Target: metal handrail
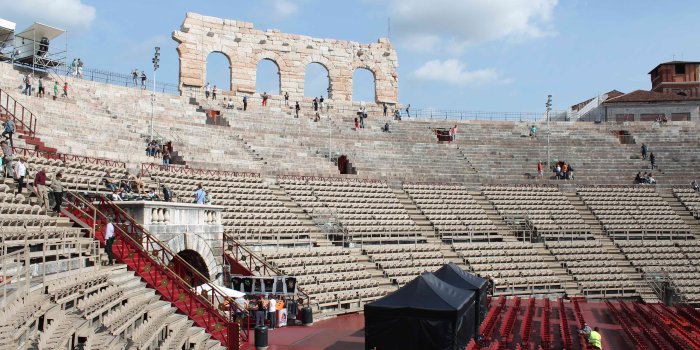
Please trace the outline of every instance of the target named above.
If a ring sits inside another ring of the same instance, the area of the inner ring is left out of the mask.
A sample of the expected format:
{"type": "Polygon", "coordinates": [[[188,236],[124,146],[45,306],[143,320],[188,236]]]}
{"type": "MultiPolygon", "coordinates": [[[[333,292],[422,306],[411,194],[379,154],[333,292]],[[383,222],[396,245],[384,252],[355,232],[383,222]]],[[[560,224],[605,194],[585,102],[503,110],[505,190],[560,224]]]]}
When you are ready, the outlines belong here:
{"type": "Polygon", "coordinates": [[[161,164],[151,163],[141,163],[141,173],[143,176],[152,175],[150,171],[155,170],[163,171],[173,173],[179,173],[187,175],[221,176],[250,177],[257,178],[261,177],[259,173],[240,172],[230,171],[225,171],[204,169],[190,168],[186,166],[170,165],[166,170],[161,164]]]}
{"type": "MultiPolygon", "coordinates": [[[[224,327],[218,328],[212,323],[212,330],[216,332],[222,332],[226,329],[226,340],[221,340],[228,349],[238,349],[239,345],[237,335],[240,330],[239,323],[232,317],[238,312],[243,312],[236,303],[215,285],[208,282],[208,278],[202,275],[189,264],[137,223],[120,208],[109,201],[103,196],[99,194],[88,194],[86,199],[80,195],[68,191],[68,201],[74,200],[82,205],[90,205],[86,208],[93,210],[95,220],[91,224],[96,226],[97,220],[110,221],[103,211],[108,209],[114,217],[115,237],[119,237],[139,252],[141,256],[151,261],[157,266],[176,284],[194,296],[193,300],[198,303],[218,320],[224,327]],[[179,267],[185,269],[193,278],[191,283],[183,279],[172,269],[176,267],[175,261],[179,267]],[[194,288],[196,281],[198,286],[206,283],[210,289],[201,295],[196,292],[194,288]],[[222,300],[222,305],[229,308],[227,314],[214,304],[218,299],[222,300]],[[98,210],[93,203],[97,203],[102,210],[98,210]]],[[[250,341],[248,331],[241,333],[243,341],[250,341]]]]}
{"type": "Polygon", "coordinates": [[[4,110],[7,114],[11,115],[15,124],[17,129],[21,128],[28,136],[33,137],[35,136],[37,124],[37,119],[35,115],[15,99],[7,93],[7,91],[0,88],[0,111],[4,110]],[[18,118],[18,109],[22,115],[18,118]],[[4,93],[4,99],[2,98],[4,93]]]}
{"type": "MultiPolygon", "coordinates": [[[[274,273],[276,275],[285,275],[282,271],[266,262],[266,261],[226,232],[223,232],[223,250],[224,254],[227,254],[227,249],[235,255],[231,257],[237,261],[243,261],[248,266],[244,266],[252,273],[255,269],[255,267],[261,266],[261,273],[264,275],[270,272],[274,273]],[[242,260],[243,254],[239,254],[239,250],[244,251],[248,259],[242,260]],[[259,264],[254,266],[255,261],[259,264]],[[229,244],[233,244],[230,247],[229,244]]],[[[310,304],[310,297],[307,293],[297,286],[297,292],[303,296],[309,306],[310,304]]],[[[225,255],[223,259],[227,259],[225,255]]]]}
{"type": "Polygon", "coordinates": [[[92,157],[56,152],[42,151],[19,147],[13,147],[13,151],[17,154],[24,156],[31,156],[43,158],[60,160],[64,162],[71,161],[82,163],[101,165],[123,168],[126,168],[126,163],[124,162],[101,158],[92,157]]]}

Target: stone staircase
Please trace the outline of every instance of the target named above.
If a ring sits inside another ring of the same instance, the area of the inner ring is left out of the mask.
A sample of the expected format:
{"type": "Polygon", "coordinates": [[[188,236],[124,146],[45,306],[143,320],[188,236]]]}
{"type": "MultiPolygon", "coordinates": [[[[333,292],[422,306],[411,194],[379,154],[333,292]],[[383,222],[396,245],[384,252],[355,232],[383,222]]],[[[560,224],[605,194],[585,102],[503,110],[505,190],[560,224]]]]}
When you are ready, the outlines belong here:
{"type": "Polygon", "coordinates": [[[298,203],[294,202],[292,198],[278,185],[274,183],[268,183],[268,187],[277,198],[280,201],[293,213],[297,216],[298,220],[302,222],[309,231],[309,237],[313,245],[319,247],[328,246],[332,246],[333,244],[324,234],[314,222],[313,220],[298,203]]]}
{"type": "Polygon", "coordinates": [[[509,242],[513,242],[518,241],[517,237],[510,228],[503,217],[498,213],[496,209],[490,201],[480,192],[468,192],[472,197],[481,207],[486,213],[488,217],[493,223],[497,228],[497,233],[503,237],[503,241],[509,242]]]}
{"type": "Polygon", "coordinates": [[[693,234],[696,238],[700,237],[700,223],[693,215],[673,194],[672,189],[665,189],[657,188],[657,193],[669,204],[676,214],[678,214],[685,223],[689,226],[691,234],[693,234]]]}

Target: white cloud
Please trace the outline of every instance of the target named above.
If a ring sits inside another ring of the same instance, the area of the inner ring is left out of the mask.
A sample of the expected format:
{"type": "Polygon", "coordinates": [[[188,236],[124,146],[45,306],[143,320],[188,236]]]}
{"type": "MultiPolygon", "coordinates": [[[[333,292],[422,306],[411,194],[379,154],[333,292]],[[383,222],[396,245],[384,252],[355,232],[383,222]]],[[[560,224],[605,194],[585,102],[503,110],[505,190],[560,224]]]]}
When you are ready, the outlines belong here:
{"type": "Polygon", "coordinates": [[[273,16],[277,18],[286,18],[292,16],[298,12],[298,8],[297,4],[289,0],[274,0],[272,4],[273,16]]]}
{"type": "Polygon", "coordinates": [[[552,15],[558,0],[433,0],[384,0],[387,4],[393,28],[399,43],[409,48],[419,48],[423,50],[440,49],[454,53],[463,50],[466,46],[504,39],[515,40],[524,40],[554,35],[551,23],[552,15]],[[424,47],[426,40],[432,46],[424,47]]]}
{"type": "Polygon", "coordinates": [[[85,30],[89,28],[96,16],[96,11],[94,7],[89,5],[84,4],[79,0],[18,0],[13,1],[0,1],[0,13],[4,19],[19,23],[18,30],[24,29],[20,23],[27,25],[35,21],[41,22],[49,25],[69,30],[85,30]]]}
{"type": "Polygon", "coordinates": [[[499,72],[493,69],[483,69],[470,71],[465,64],[456,59],[449,59],[444,61],[436,60],[429,61],[424,64],[413,73],[414,77],[422,80],[443,82],[456,85],[465,86],[475,86],[508,84],[512,80],[502,77],[499,72]]]}

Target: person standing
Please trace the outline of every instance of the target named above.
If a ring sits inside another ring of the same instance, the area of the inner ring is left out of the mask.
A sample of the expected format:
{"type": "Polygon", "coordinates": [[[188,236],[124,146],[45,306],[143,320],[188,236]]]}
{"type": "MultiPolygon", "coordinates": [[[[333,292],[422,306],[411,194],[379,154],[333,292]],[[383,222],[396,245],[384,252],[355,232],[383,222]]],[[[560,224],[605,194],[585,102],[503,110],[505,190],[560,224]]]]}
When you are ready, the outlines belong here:
{"type": "Polygon", "coordinates": [[[171,155],[167,148],[164,148],[163,152],[162,153],[162,157],[163,167],[165,170],[169,170],[170,161],[171,159],[171,155]]]}
{"type": "Polygon", "coordinates": [[[49,203],[48,188],[46,184],[46,170],[42,167],[39,172],[37,172],[34,178],[34,189],[37,195],[38,199],[38,206],[42,207],[48,211],[49,207],[49,203]]]}
{"type": "Polygon", "coordinates": [[[275,329],[277,324],[276,319],[277,319],[276,311],[277,313],[276,306],[276,301],[273,296],[269,299],[268,306],[268,316],[270,323],[270,329],[275,329]]]}
{"type": "Polygon", "coordinates": [[[325,101],[323,96],[320,96],[319,99],[319,106],[321,110],[323,110],[325,106],[325,101]]]}
{"type": "Polygon", "coordinates": [[[243,111],[246,111],[247,110],[248,100],[247,95],[244,95],[243,98],[243,111]]]}
{"type": "Polygon", "coordinates": [[[388,108],[386,104],[387,103],[383,103],[383,116],[386,117],[387,117],[388,113],[388,108]]]}
{"type": "Polygon", "coordinates": [[[411,105],[409,104],[408,104],[405,109],[407,116],[408,117],[410,117],[410,113],[409,110],[411,105]]]}
{"type": "Polygon", "coordinates": [[[450,129],[451,141],[455,141],[456,139],[456,135],[458,131],[457,125],[455,124],[453,128],[450,129]]]}
{"type": "Polygon", "coordinates": [[[295,104],[295,117],[298,118],[299,118],[300,106],[299,102],[297,101],[295,104]]]}
{"type": "Polygon", "coordinates": [[[77,75],[78,71],[78,67],[77,58],[74,58],[74,59],[71,64],[72,75],[75,76],[77,75]]]}
{"type": "Polygon", "coordinates": [[[62,173],[58,172],[54,177],[50,185],[54,199],[54,207],[53,209],[54,213],[59,214],[61,209],[62,202],[63,196],[63,185],[61,181],[62,179],[62,173]]]}
{"type": "Polygon", "coordinates": [[[14,148],[13,141],[13,135],[15,132],[15,124],[12,118],[13,117],[7,116],[5,121],[4,124],[4,130],[2,134],[1,134],[5,139],[7,142],[9,139],[10,146],[14,148]]]}
{"type": "Polygon", "coordinates": [[[77,68],[77,76],[82,79],[83,77],[83,63],[81,59],[79,58],[78,57],[77,68]]]}
{"type": "Polygon", "coordinates": [[[267,106],[267,101],[269,97],[267,93],[265,91],[262,95],[262,105],[263,107],[267,106]]]}
{"type": "Polygon", "coordinates": [[[216,100],[217,90],[216,84],[215,86],[214,84],[212,91],[212,100],[216,100]]]}
{"type": "Polygon", "coordinates": [[[540,160],[537,165],[537,169],[538,175],[541,179],[543,176],[543,164],[540,160]]]}
{"type": "Polygon", "coordinates": [[[135,87],[139,86],[138,85],[138,76],[139,78],[138,70],[135,68],[132,72],[132,78],[134,86],[135,87]]]}
{"type": "Polygon", "coordinates": [[[142,70],[141,74],[140,79],[141,77],[141,88],[144,89],[146,88],[146,85],[147,77],[144,70],[143,72],[142,70]]]}
{"type": "Polygon", "coordinates": [[[113,243],[115,239],[115,235],[114,231],[115,229],[113,223],[109,222],[108,222],[105,228],[105,252],[107,253],[108,257],[108,265],[113,265],[113,251],[112,249],[113,243]]]}
{"type": "Polygon", "coordinates": [[[646,160],[647,158],[648,147],[644,142],[641,147],[641,153],[643,160],[646,160]]]}
{"type": "Polygon", "coordinates": [[[3,152],[3,157],[2,161],[5,168],[5,178],[13,178],[13,170],[12,166],[13,156],[13,150],[11,146],[5,141],[1,141],[0,146],[3,152]]]}
{"type": "Polygon", "coordinates": [[[55,81],[53,89],[54,92],[53,99],[56,100],[58,96],[59,90],[59,86],[58,81],[55,81]]]}
{"type": "Polygon", "coordinates": [[[39,77],[38,82],[38,90],[37,97],[41,97],[43,98],[45,94],[45,90],[43,85],[43,81],[41,77],[39,77]]]}
{"type": "Polygon", "coordinates": [[[26,170],[27,172],[26,166],[23,161],[23,157],[19,157],[14,166],[14,172],[15,178],[18,184],[17,187],[17,194],[21,194],[23,189],[25,186],[25,182],[24,182],[26,175],[26,170]]]}
{"type": "Polygon", "coordinates": [[[66,82],[68,81],[64,82],[63,91],[63,97],[67,98],[68,96],[68,82],[66,82]]]}
{"type": "Polygon", "coordinates": [[[262,296],[260,296],[256,303],[255,319],[256,327],[259,326],[264,326],[265,320],[265,308],[264,301],[262,296]]]}
{"type": "Polygon", "coordinates": [[[201,184],[199,184],[198,187],[197,191],[195,191],[194,195],[196,204],[205,204],[206,198],[206,193],[201,184]]]}
{"type": "Polygon", "coordinates": [[[210,96],[210,85],[208,81],[205,86],[205,99],[207,99],[208,100],[210,96]]]}
{"type": "Polygon", "coordinates": [[[289,96],[288,92],[285,92],[284,95],[285,106],[289,107],[289,96]]]}
{"type": "Polygon", "coordinates": [[[654,152],[650,152],[649,157],[650,162],[652,171],[655,168],[656,164],[656,158],[653,153],[654,152]]]}
{"type": "Polygon", "coordinates": [[[314,111],[318,111],[318,98],[314,98],[312,102],[312,103],[314,110],[314,111]]]}

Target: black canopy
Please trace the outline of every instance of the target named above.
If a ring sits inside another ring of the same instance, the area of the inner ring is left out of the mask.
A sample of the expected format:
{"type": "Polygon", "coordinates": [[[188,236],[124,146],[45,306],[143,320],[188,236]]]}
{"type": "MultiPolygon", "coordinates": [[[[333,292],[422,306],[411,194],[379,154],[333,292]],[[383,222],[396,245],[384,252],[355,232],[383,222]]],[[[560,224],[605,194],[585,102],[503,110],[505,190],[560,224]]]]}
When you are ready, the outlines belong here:
{"type": "Polygon", "coordinates": [[[365,306],[365,348],[381,350],[387,349],[420,350],[463,350],[472,334],[474,318],[475,292],[458,288],[443,281],[430,273],[424,273],[393,293],[365,306]]]}
{"type": "Polygon", "coordinates": [[[487,280],[468,273],[455,264],[451,262],[442,267],[433,274],[445,282],[458,288],[473,291],[476,293],[475,298],[476,302],[475,313],[475,329],[474,336],[478,335],[478,330],[481,323],[484,319],[488,308],[487,294],[488,284],[487,280]]]}

